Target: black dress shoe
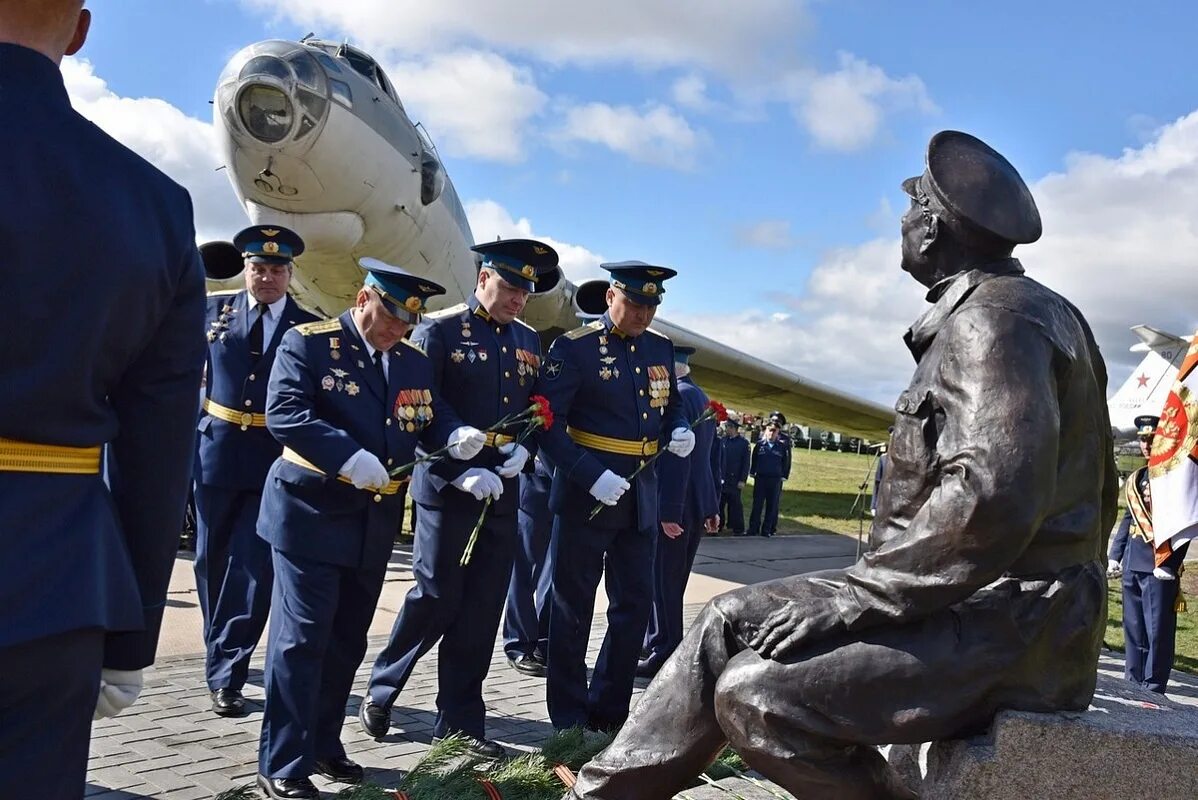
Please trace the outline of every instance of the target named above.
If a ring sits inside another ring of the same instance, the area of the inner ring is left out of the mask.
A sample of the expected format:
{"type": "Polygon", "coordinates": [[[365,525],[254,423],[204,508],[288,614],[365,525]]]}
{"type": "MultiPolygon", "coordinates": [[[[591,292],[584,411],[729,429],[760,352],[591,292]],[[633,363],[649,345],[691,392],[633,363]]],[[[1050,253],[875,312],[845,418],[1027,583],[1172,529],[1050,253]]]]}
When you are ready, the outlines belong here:
{"type": "Polygon", "coordinates": [[[531,656],[532,659],[543,666],[547,665],[547,657],[545,653],[540,650],[534,650],[531,656]]]}
{"type": "Polygon", "coordinates": [[[650,657],[651,658],[641,659],[638,663],[635,672],[636,676],[642,678],[653,678],[660,670],[664,662],[658,658],[650,657]]]}
{"type": "Polygon", "coordinates": [[[315,786],[307,777],[294,779],[290,778],[268,778],[260,774],[257,777],[257,786],[269,797],[278,800],[291,800],[295,799],[308,800],[319,800],[320,794],[315,786]]]}
{"type": "Polygon", "coordinates": [[[314,768],[317,773],[333,781],[350,784],[356,784],[362,782],[364,775],[363,767],[344,756],[327,759],[319,759],[314,762],[314,768]]]}
{"type": "Polygon", "coordinates": [[[226,717],[239,717],[246,714],[245,700],[240,690],[228,688],[222,688],[211,692],[212,702],[211,710],[218,715],[226,717]]]}
{"type": "MultiPolygon", "coordinates": [[[[506,757],[506,751],[503,746],[492,740],[482,739],[459,732],[454,735],[466,740],[468,752],[484,758],[497,760],[506,757]]],[[[441,742],[444,737],[433,737],[433,743],[441,742]]]]}
{"type": "Polygon", "coordinates": [[[386,735],[390,727],[390,708],[374,705],[368,694],[361,702],[359,713],[360,724],[365,732],[376,739],[380,739],[386,735]]]}
{"type": "Polygon", "coordinates": [[[547,671],[545,665],[539,662],[532,656],[524,653],[517,658],[509,658],[509,663],[513,669],[523,674],[535,677],[546,677],[547,671]]]}

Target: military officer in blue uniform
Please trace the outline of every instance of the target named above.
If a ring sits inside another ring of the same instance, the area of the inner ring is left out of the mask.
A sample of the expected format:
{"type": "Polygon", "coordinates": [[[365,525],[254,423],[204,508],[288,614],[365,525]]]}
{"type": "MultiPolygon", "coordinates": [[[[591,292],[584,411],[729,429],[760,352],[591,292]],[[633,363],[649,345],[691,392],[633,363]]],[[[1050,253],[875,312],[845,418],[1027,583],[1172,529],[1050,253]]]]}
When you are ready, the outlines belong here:
{"type": "MultiPolygon", "coordinates": [[[[717,423],[711,449],[710,460],[710,467],[717,499],[717,515],[719,511],[719,505],[722,501],[723,485],[724,485],[723,472],[724,456],[723,452],[724,430],[723,426],[717,423]]],[[[723,526],[723,522],[721,518],[721,525],[712,535],[718,536],[723,526]]]]}
{"type": "Polygon", "coordinates": [[[249,660],[266,624],[272,581],[270,546],[256,535],[256,523],[267,471],[283,449],[266,429],[266,393],[275,353],[285,331],[296,325],[315,321],[319,318],[301,309],[287,293],[293,267],[292,259],[303,252],[303,240],[291,230],[275,225],[255,225],[239,232],[233,242],[244,258],[245,290],[209,294],[207,312],[208,351],[206,393],[199,422],[198,467],[196,478],[197,539],[194,569],[207,649],[206,678],[215,714],[238,717],[246,712],[241,690],[247,678],[249,660]]]}
{"type": "Polygon", "coordinates": [[[557,730],[582,725],[598,730],[616,730],[627,716],[636,666],[652,601],[652,541],[659,534],[657,465],[641,471],[631,482],[628,477],[662,446],[671,449],[663,458],[686,457],[696,442],[682,410],[672,367],[673,349],[669,339],[648,329],[661,301],[665,280],[677,274],[674,270],[634,261],[600,265],[612,275],[606,298],[608,310],[600,319],[558,337],[551,346],[537,389],[554,407],[554,426],[541,435],[541,445],[555,466],[549,506],[555,515],[551,546],[554,560],[548,660],[547,703],[552,724],[557,730]],[[607,633],[588,688],[585,659],[596,590],[605,571],[609,601],[607,633]],[[589,516],[596,501],[604,507],[592,520],[589,516]]]}
{"type": "MultiPolygon", "coordinates": [[[[1126,511],[1109,550],[1108,574],[1115,576],[1122,572],[1123,604],[1123,626],[1125,638],[1125,678],[1153,692],[1165,694],[1174,659],[1179,581],[1189,543],[1178,548],[1159,567],[1155,562],[1148,466],[1136,470],[1125,483],[1126,511]]],[[[1153,415],[1140,415],[1134,420],[1142,452],[1147,458],[1160,417],[1153,415]]]]}
{"type": "MultiPolygon", "coordinates": [[[[655,537],[653,561],[654,577],[652,609],[641,658],[636,673],[639,677],[652,677],[678,645],[683,635],[683,596],[696,553],[704,532],[717,532],[719,528],[718,497],[712,473],[710,452],[715,438],[716,421],[710,418],[692,429],[697,437],[694,449],[686,458],[667,458],[659,462],[659,514],[663,533],[655,537]]],[[[696,348],[676,345],[674,349],[675,372],[681,405],[686,419],[694,421],[706,411],[709,401],[707,395],[690,377],[689,358],[696,348]]]]}
{"type": "Polygon", "coordinates": [[[554,516],[548,506],[553,471],[544,454],[538,453],[534,459],[531,470],[527,467],[520,477],[518,512],[518,537],[504,615],[504,650],[511,667],[520,673],[536,677],[545,677],[548,636],[549,594],[552,583],[552,563],[548,555],[554,516]]]}
{"type": "Polygon", "coordinates": [[[791,461],[790,448],[781,441],[778,423],[771,421],[766,424],[761,439],[754,445],[751,458],[750,473],[754,480],[752,509],[747,535],[758,535],[768,538],[776,532],[782,485],[789,476],[791,461]]]}
{"type": "Polygon", "coordinates": [[[399,483],[389,472],[413,460],[417,442],[431,451],[450,442],[453,458],[472,458],[483,443],[481,431],[456,428],[435,392],[434,366],[423,352],[402,337],[419,321],[428,297],[444,293],[442,287],[370,258],[360,260],[369,271],[352,307],[336,319],[297,326],[284,334],[272,369],[267,397],[267,428],[284,448],[266,476],[257,533],[271,545],[274,576],[265,678],[266,699],[260,746],[258,785],[272,798],[316,798],[318,793],[308,777],[314,772],[341,782],[359,782],[363,769],[347,758],[339,737],[351,686],[366,649],[366,634],[383,584],[399,515],[399,483]]]}
{"type": "Polygon", "coordinates": [[[746,536],[742,494],[749,476],[751,458],[749,441],[741,435],[739,422],[730,418],[724,425],[725,431],[722,448],[723,452],[722,468],[723,472],[723,481],[719,513],[723,524],[729,526],[735,536],[746,536]]]}
{"type": "MultiPolygon", "coordinates": [[[[510,576],[517,531],[518,478],[535,446],[531,439],[520,445],[513,440],[528,424],[523,420],[487,434],[486,446],[469,462],[420,465],[409,490],[418,508],[413,556],[414,586],[407,595],[388,642],[376,660],[359,716],[364,730],[377,738],[387,734],[391,706],[405,685],[418,659],[439,641],[438,716],[432,735],[439,738],[454,734],[467,736],[475,752],[492,758],[504,755],[503,747],[485,738],[485,707],[482,694],[510,576]],[[464,568],[459,562],[481,514],[484,521],[470,562],[464,568]]],[[[465,303],[430,316],[414,331],[413,340],[426,351],[433,370],[433,385],[457,420],[479,429],[491,429],[504,418],[528,408],[542,360],[537,332],[517,317],[543,276],[557,270],[557,252],[542,242],[515,238],[474,246],[482,260],[474,292],[465,303]]]]}
{"type": "Polygon", "coordinates": [[[48,0],[38,3],[0,3],[0,147],[4,153],[2,211],[4,314],[0,318],[0,551],[0,797],[81,798],[84,793],[91,719],[112,716],[133,702],[142,686],[142,669],[154,661],[169,579],[179,540],[191,471],[203,351],[204,272],[194,242],[192,204],[185,190],[73,110],[57,64],[82,47],[91,17],[80,0],[48,0]]]}

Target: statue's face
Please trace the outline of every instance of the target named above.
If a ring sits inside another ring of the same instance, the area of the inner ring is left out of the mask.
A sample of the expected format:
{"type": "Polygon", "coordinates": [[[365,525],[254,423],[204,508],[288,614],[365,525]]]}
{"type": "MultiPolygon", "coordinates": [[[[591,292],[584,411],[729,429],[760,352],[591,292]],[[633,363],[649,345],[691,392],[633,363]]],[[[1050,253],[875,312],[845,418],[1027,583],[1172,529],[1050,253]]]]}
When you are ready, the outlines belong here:
{"type": "Polygon", "coordinates": [[[931,235],[933,215],[928,207],[915,198],[911,198],[909,207],[901,221],[901,267],[921,283],[930,287],[933,282],[931,261],[927,254],[932,241],[931,235]]]}

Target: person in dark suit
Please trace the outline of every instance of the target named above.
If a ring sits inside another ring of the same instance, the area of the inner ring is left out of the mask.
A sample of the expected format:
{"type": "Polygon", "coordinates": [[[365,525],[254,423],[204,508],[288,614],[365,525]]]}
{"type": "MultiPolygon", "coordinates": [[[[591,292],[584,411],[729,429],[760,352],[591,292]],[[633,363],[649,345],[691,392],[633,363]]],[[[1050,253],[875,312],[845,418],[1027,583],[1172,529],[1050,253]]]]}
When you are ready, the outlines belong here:
{"type": "Polygon", "coordinates": [[[351,686],[366,649],[366,636],[389,564],[399,512],[398,480],[389,473],[413,460],[417,443],[432,451],[449,443],[452,458],[471,458],[483,447],[483,433],[467,426],[454,427],[453,416],[434,391],[433,366],[422,350],[402,337],[424,312],[426,298],[445,292],[439,285],[368,257],[360,261],[369,272],[352,308],[336,319],[299,325],[283,334],[271,373],[266,406],[267,428],[284,448],[267,475],[257,525],[258,535],[271,545],[274,576],[265,678],[266,699],[260,740],[258,786],[271,798],[315,798],[320,795],[308,777],[315,772],[337,782],[360,782],[363,769],[347,757],[339,737],[351,686]]]}
{"type": "Polygon", "coordinates": [[[247,678],[249,661],[266,625],[272,579],[270,548],[255,532],[265,475],[283,449],[266,429],[266,389],[278,344],[287,329],[319,318],[301,309],[287,293],[293,268],[292,259],[303,252],[302,238],[282,226],[256,225],[239,232],[233,242],[245,261],[245,290],[210,293],[207,306],[208,348],[206,391],[199,423],[198,470],[196,476],[197,543],[194,569],[207,649],[206,678],[215,714],[238,717],[246,712],[241,690],[247,678]]]}
{"type": "MultiPolygon", "coordinates": [[[[713,483],[717,498],[717,514],[719,510],[718,505],[723,503],[723,489],[724,481],[723,476],[724,454],[724,429],[721,425],[717,424],[715,435],[712,444],[710,456],[710,467],[713,479],[713,483]]],[[[722,518],[720,527],[709,535],[718,536],[724,527],[722,518]]]]}
{"type": "Polygon", "coordinates": [[[472,751],[491,758],[504,755],[503,747],[485,737],[485,707],[482,694],[509,581],[517,531],[518,477],[536,446],[530,438],[524,445],[514,439],[528,424],[522,421],[491,431],[502,419],[528,408],[541,359],[538,333],[518,318],[543,275],[557,270],[557,252],[541,242],[521,239],[486,243],[472,248],[483,256],[474,294],[463,304],[429,316],[413,333],[413,341],[428,353],[435,389],[456,421],[488,431],[485,447],[467,463],[446,462],[417,466],[410,492],[419,510],[413,552],[414,587],[407,594],[388,641],[375,662],[359,717],[363,729],[379,739],[390,727],[390,708],[407,682],[419,658],[439,642],[438,713],[432,734],[438,739],[455,734],[468,738],[472,751]],[[464,550],[481,516],[482,526],[469,564],[460,564],[464,550]]]}
{"type": "Polygon", "coordinates": [[[761,439],[754,445],[751,458],[750,473],[754,480],[753,491],[753,503],[747,535],[773,536],[776,531],[782,487],[790,472],[791,454],[789,447],[780,439],[779,425],[775,422],[768,422],[765,427],[761,439]]]}
{"type": "MultiPolygon", "coordinates": [[[[683,634],[683,596],[696,553],[704,532],[714,533],[719,529],[718,498],[711,470],[710,452],[715,435],[716,420],[707,420],[693,428],[696,438],[695,448],[684,458],[667,458],[659,464],[659,513],[663,535],[655,537],[653,560],[654,580],[652,610],[641,656],[636,672],[638,677],[652,677],[681,641],[683,634]]],[[[688,420],[697,420],[708,407],[708,396],[691,380],[688,360],[696,348],[675,345],[675,376],[684,416],[688,420]]]]}
{"type": "Polygon", "coordinates": [[[549,504],[555,516],[551,547],[554,561],[548,659],[547,702],[551,723],[557,729],[581,726],[608,731],[618,729],[628,714],[636,666],[651,607],[653,538],[660,535],[657,469],[644,469],[630,481],[633,472],[662,446],[671,450],[664,458],[687,457],[696,440],[682,411],[673,370],[673,348],[669,339],[648,329],[673,270],[633,261],[601,265],[612,274],[606,297],[608,312],[595,321],[558,337],[552,345],[536,390],[549,399],[554,411],[554,426],[540,435],[540,445],[556,466],[549,504]],[[597,587],[604,574],[609,595],[608,630],[588,687],[585,659],[597,587]],[[603,509],[591,518],[596,501],[603,509]]]}
{"type": "Polygon", "coordinates": [[[518,672],[535,677],[545,677],[552,567],[550,548],[553,516],[549,509],[549,496],[553,471],[543,454],[538,453],[530,470],[528,464],[520,477],[519,512],[519,534],[505,609],[504,624],[504,649],[510,665],[518,672]]]}
{"type": "MultiPolygon", "coordinates": [[[[1108,576],[1122,575],[1123,611],[1123,627],[1125,638],[1125,678],[1153,692],[1165,694],[1174,659],[1180,578],[1189,543],[1183,544],[1158,566],[1152,533],[1152,508],[1148,469],[1147,465],[1134,471],[1125,484],[1127,508],[1111,544],[1108,559],[1108,576]]],[[[1154,415],[1140,415],[1134,420],[1141,449],[1147,459],[1160,417],[1154,415]]]]}
{"type": "Polygon", "coordinates": [[[10,310],[0,320],[0,384],[0,609],[0,797],[82,798],[84,792],[91,720],[119,714],[139,696],[143,669],[154,661],[170,574],[178,547],[192,465],[203,357],[204,275],[195,240],[189,193],[73,110],[57,64],[82,46],[92,17],[79,0],[0,3],[0,141],[5,192],[0,200],[0,240],[3,244],[3,297],[10,310]]]}
{"type": "Polygon", "coordinates": [[[722,448],[722,487],[719,512],[721,519],[721,524],[730,527],[735,536],[745,536],[745,524],[743,508],[742,493],[748,479],[751,465],[750,443],[740,434],[740,424],[735,420],[729,419],[724,424],[725,433],[722,448]]]}

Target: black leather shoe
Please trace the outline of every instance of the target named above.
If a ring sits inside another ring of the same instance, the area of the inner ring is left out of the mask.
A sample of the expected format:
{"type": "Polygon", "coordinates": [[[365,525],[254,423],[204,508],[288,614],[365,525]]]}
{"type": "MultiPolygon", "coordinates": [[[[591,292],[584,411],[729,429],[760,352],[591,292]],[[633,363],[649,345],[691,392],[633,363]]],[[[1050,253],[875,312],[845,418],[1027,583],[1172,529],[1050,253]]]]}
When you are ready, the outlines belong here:
{"type": "Polygon", "coordinates": [[[360,783],[364,776],[363,767],[344,756],[327,759],[319,759],[314,762],[314,768],[317,773],[330,780],[343,783],[352,784],[360,783]]]}
{"type": "MultiPolygon", "coordinates": [[[[491,740],[477,738],[460,732],[456,735],[466,740],[468,744],[467,748],[470,753],[485,758],[497,760],[506,757],[506,751],[503,746],[491,740]]],[[[436,743],[441,741],[443,737],[434,737],[432,742],[436,743]]]]}
{"type": "Polygon", "coordinates": [[[532,659],[543,666],[547,665],[547,657],[545,653],[540,650],[534,650],[531,655],[532,659]]]}
{"type": "Polygon", "coordinates": [[[367,694],[361,703],[359,713],[360,724],[365,732],[376,739],[380,739],[386,735],[390,727],[390,708],[375,705],[367,694]]]}
{"type": "Polygon", "coordinates": [[[653,678],[661,669],[664,662],[654,657],[639,660],[636,668],[635,675],[641,678],[653,678]]]}
{"type": "Polygon", "coordinates": [[[260,774],[257,777],[257,786],[269,797],[278,800],[318,800],[321,795],[313,783],[306,777],[297,779],[285,778],[268,778],[260,774]]]}
{"type": "Polygon", "coordinates": [[[509,658],[509,663],[513,669],[522,674],[541,678],[546,677],[547,673],[546,667],[532,656],[524,653],[517,658],[509,658]]]}
{"type": "Polygon", "coordinates": [[[211,709],[215,714],[226,717],[237,717],[244,716],[246,712],[245,700],[240,690],[228,688],[222,688],[211,692],[212,704],[211,709]]]}

